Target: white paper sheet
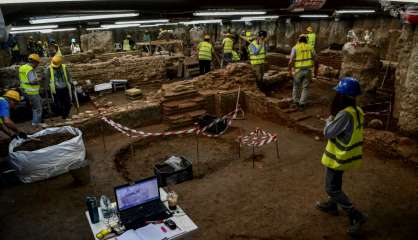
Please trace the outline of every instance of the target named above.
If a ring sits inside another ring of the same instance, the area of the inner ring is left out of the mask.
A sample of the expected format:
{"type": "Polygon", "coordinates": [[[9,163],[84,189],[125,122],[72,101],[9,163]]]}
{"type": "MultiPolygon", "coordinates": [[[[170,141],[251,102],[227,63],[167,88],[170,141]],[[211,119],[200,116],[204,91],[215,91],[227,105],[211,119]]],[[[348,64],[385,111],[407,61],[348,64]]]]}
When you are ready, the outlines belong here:
{"type": "Polygon", "coordinates": [[[129,230],[125,232],[121,235],[115,238],[118,240],[144,240],[138,236],[135,232],[134,230],[129,230]]]}

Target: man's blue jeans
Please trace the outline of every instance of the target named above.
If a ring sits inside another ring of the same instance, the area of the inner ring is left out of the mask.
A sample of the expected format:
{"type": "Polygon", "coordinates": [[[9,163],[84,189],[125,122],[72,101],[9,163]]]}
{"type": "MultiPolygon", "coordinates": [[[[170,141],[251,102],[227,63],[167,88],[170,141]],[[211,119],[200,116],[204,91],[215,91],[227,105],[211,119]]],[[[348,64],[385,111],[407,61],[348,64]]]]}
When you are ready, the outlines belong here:
{"type": "Polygon", "coordinates": [[[25,94],[25,95],[30,102],[32,107],[32,124],[38,124],[42,122],[42,100],[39,94],[33,95],[29,95],[25,94]]]}

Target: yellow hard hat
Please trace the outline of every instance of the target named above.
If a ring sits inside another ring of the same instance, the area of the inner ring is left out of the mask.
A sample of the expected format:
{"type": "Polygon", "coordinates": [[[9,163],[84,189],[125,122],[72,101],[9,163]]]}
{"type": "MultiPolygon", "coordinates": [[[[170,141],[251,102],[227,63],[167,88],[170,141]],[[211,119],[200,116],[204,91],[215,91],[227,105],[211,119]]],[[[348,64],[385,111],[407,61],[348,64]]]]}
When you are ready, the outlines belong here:
{"type": "Polygon", "coordinates": [[[204,38],[206,40],[210,40],[210,36],[209,35],[205,35],[204,38]]]}
{"type": "Polygon", "coordinates": [[[20,102],[21,101],[21,97],[19,93],[20,92],[18,92],[14,90],[9,90],[4,94],[4,98],[5,97],[9,98],[17,102],[20,102]]]}
{"type": "Polygon", "coordinates": [[[231,37],[233,35],[231,33],[227,33],[226,36],[227,37],[231,37]]]}
{"type": "Polygon", "coordinates": [[[40,56],[37,54],[30,54],[28,57],[28,59],[35,61],[39,63],[41,62],[40,56]]]}
{"type": "Polygon", "coordinates": [[[308,26],[306,30],[309,32],[313,32],[313,30],[312,26],[308,26]]]}
{"type": "Polygon", "coordinates": [[[251,37],[252,33],[249,31],[248,31],[245,33],[246,37],[251,37]]]}
{"type": "Polygon", "coordinates": [[[60,56],[55,55],[52,59],[51,62],[51,66],[55,68],[57,68],[61,66],[62,61],[62,57],[60,56]]]}

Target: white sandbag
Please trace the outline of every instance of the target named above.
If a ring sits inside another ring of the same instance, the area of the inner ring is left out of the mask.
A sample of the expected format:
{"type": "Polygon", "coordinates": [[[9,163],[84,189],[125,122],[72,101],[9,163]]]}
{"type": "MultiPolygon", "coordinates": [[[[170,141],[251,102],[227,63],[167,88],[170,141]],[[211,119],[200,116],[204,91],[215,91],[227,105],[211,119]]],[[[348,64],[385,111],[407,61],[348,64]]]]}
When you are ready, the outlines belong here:
{"type": "Polygon", "coordinates": [[[81,131],[79,129],[68,126],[57,128],[49,128],[28,136],[34,138],[56,133],[70,133],[74,135],[74,138],[60,143],[56,145],[51,146],[33,151],[20,151],[14,152],[14,149],[27,140],[17,139],[12,140],[9,146],[9,160],[11,165],[15,169],[20,180],[25,183],[29,183],[50,178],[67,172],[70,170],[79,168],[87,164],[85,157],[86,153],[81,131]]]}

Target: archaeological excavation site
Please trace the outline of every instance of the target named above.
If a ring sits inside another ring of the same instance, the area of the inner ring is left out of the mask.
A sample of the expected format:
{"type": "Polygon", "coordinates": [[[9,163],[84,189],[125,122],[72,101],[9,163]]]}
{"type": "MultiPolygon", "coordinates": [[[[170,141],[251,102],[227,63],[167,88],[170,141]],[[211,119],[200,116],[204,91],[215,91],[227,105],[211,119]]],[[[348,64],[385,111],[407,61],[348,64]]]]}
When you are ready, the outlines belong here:
{"type": "Polygon", "coordinates": [[[186,239],[209,240],[350,240],[418,240],[418,0],[296,0],[264,1],[118,0],[0,0],[0,240],[163,240],[186,239]]]}

